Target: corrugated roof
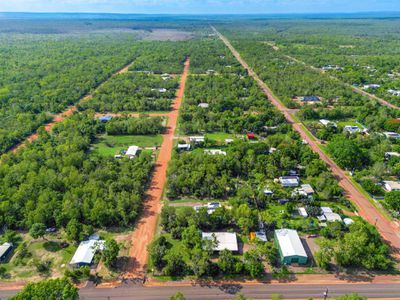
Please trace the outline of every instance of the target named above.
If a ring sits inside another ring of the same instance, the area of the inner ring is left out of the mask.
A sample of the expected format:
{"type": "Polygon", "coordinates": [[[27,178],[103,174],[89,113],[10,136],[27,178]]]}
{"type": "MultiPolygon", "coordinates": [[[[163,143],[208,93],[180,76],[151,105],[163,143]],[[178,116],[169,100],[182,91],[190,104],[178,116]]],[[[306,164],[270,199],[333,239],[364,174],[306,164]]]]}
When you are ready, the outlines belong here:
{"type": "Polygon", "coordinates": [[[307,255],[299,236],[296,230],[288,229],[278,229],[280,230],[275,230],[275,234],[278,240],[279,245],[282,252],[283,256],[300,256],[307,257],[307,255]]]}
{"type": "Polygon", "coordinates": [[[2,257],[11,247],[12,249],[13,244],[11,243],[5,242],[7,243],[5,243],[1,245],[0,246],[0,257],[2,257]]]}
{"type": "Polygon", "coordinates": [[[232,251],[238,251],[238,245],[237,240],[236,233],[221,232],[214,232],[206,233],[208,232],[204,232],[202,233],[202,237],[203,241],[204,239],[213,240],[213,234],[218,242],[218,245],[213,250],[217,251],[221,251],[225,249],[232,251]]]}
{"type": "Polygon", "coordinates": [[[76,251],[73,257],[70,262],[71,265],[78,264],[91,264],[92,262],[97,249],[99,250],[103,250],[105,241],[103,240],[90,240],[86,241],[82,241],[76,251]]]}
{"type": "Polygon", "coordinates": [[[137,152],[138,152],[139,148],[138,146],[130,146],[127,151],[126,154],[128,156],[136,156],[137,152]]]}

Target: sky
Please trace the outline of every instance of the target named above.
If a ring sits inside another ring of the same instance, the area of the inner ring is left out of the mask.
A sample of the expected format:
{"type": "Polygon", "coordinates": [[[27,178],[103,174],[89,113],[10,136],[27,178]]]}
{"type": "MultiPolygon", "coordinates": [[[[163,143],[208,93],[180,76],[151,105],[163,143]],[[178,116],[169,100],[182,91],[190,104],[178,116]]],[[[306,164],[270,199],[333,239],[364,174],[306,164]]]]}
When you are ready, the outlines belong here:
{"type": "Polygon", "coordinates": [[[109,13],[141,13],[150,14],[154,13],[177,14],[268,14],[295,13],[324,13],[343,12],[347,13],[356,12],[377,12],[381,11],[390,12],[400,12],[400,0],[0,0],[0,12],[86,12],[109,13]]]}

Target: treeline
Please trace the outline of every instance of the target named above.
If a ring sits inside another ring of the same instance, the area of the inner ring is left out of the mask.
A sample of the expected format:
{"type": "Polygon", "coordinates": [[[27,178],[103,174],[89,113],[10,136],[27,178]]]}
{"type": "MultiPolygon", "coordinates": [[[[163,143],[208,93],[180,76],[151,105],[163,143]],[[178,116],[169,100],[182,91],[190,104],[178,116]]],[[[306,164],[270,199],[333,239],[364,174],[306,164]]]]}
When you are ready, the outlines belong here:
{"type": "Polygon", "coordinates": [[[163,117],[141,117],[137,118],[123,117],[114,118],[105,125],[106,132],[110,135],[153,135],[157,134],[162,133],[163,129],[163,117]]]}
{"type": "Polygon", "coordinates": [[[53,35],[25,35],[3,34],[0,38],[0,83],[0,118],[2,122],[0,130],[0,153],[4,152],[33,131],[49,119],[48,112],[55,113],[63,111],[65,107],[72,104],[123,66],[131,61],[136,57],[134,36],[128,34],[100,35],[57,36],[53,35]]]}
{"type": "Polygon", "coordinates": [[[83,102],[79,106],[80,110],[89,109],[93,109],[99,112],[149,111],[165,111],[170,110],[171,104],[176,95],[176,90],[179,84],[177,79],[163,80],[160,76],[143,74],[144,73],[130,72],[116,76],[101,86],[95,93],[90,101],[83,102]]]}
{"type": "Polygon", "coordinates": [[[65,228],[69,231],[78,233],[88,227],[127,226],[135,221],[142,208],[142,198],[152,170],[152,159],[150,154],[143,153],[135,160],[116,160],[112,158],[99,156],[89,151],[91,143],[95,140],[97,134],[101,132],[102,125],[93,119],[93,115],[81,114],[76,114],[55,126],[51,133],[47,133],[40,129],[40,138],[29,146],[15,154],[9,154],[5,157],[0,165],[0,222],[3,227],[11,229],[28,229],[35,223],[42,223],[49,227],[65,228]]]}

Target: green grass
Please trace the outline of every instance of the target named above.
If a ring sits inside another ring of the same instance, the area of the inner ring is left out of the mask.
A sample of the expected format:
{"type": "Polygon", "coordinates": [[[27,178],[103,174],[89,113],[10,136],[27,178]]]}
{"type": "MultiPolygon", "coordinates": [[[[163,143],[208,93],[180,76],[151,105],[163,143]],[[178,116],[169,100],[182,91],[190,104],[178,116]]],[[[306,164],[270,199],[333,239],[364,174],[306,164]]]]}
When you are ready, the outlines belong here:
{"type": "Polygon", "coordinates": [[[362,126],[355,121],[347,120],[349,121],[343,121],[337,122],[338,126],[349,126],[347,125],[352,126],[356,126],[360,128],[361,129],[363,129],[362,126]]]}
{"type": "Polygon", "coordinates": [[[235,135],[230,133],[220,132],[215,132],[213,133],[208,133],[206,134],[206,138],[219,142],[225,142],[225,139],[235,139],[235,135]]]}
{"type": "Polygon", "coordinates": [[[115,136],[103,135],[99,137],[98,143],[94,144],[94,149],[97,150],[100,155],[105,156],[112,156],[118,154],[123,150],[126,150],[129,146],[134,145],[141,147],[151,147],[160,146],[162,142],[162,135],[144,136],[115,136]]]}

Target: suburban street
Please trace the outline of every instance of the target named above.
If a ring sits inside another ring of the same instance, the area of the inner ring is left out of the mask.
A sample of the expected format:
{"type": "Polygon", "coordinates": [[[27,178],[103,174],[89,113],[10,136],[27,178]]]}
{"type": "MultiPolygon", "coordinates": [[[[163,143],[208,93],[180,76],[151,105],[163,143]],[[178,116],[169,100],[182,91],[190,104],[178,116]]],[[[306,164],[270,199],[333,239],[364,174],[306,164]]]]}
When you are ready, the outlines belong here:
{"type": "Polygon", "coordinates": [[[308,135],[303,127],[295,119],[291,113],[278,99],[269,88],[250,67],[231,44],[228,39],[212,27],[213,29],[220,38],[231,51],[236,58],[254,79],[272,103],[275,106],[282,112],[287,120],[300,135],[302,139],[307,141],[307,142],[314,151],[319,154],[320,158],[325,161],[338,181],[340,185],[344,190],[345,194],[358,208],[360,216],[372,224],[376,224],[378,230],[385,241],[391,246],[393,254],[397,257],[399,256],[400,246],[400,233],[398,224],[387,219],[353,184],[348,176],[335,162],[322,151],[317,142],[308,135]]]}

